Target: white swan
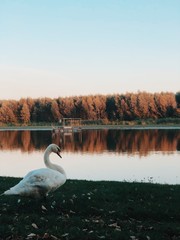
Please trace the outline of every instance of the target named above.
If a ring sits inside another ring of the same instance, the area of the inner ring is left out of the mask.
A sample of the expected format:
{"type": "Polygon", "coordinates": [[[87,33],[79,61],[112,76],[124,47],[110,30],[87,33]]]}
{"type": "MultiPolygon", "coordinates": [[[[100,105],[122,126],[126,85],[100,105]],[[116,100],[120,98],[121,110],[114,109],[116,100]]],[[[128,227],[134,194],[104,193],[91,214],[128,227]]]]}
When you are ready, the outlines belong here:
{"type": "Polygon", "coordinates": [[[43,197],[47,197],[48,193],[54,191],[61,186],[66,182],[66,174],[62,167],[58,165],[50,163],[49,156],[52,152],[57,153],[59,157],[61,157],[60,152],[60,147],[59,147],[55,144],[50,144],[46,149],[44,153],[44,162],[47,167],[48,168],[43,168],[31,171],[16,185],[3,193],[5,195],[17,195],[31,197],[38,198],[43,197]]]}

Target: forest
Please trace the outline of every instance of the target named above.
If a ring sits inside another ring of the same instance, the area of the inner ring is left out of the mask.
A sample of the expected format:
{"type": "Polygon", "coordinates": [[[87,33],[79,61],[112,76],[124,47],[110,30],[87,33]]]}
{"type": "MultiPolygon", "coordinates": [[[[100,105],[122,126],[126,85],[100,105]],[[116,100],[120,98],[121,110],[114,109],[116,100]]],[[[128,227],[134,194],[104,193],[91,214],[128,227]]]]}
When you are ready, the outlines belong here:
{"type": "Polygon", "coordinates": [[[93,95],[83,96],[61,97],[52,99],[50,98],[39,98],[35,99],[29,98],[23,98],[19,100],[0,100],[0,125],[8,124],[13,125],[19,124],[48,123],[59,123],[59,120],[63,118],[80,118],[87,121],[99,121],[104,124],[119,121],[131,121],[141,119],[152,119],[175,118],[180,117],[180,92],[175,93],[167,92],[156,93],[140,92],[132,93],[108,95],[93,95]]]}

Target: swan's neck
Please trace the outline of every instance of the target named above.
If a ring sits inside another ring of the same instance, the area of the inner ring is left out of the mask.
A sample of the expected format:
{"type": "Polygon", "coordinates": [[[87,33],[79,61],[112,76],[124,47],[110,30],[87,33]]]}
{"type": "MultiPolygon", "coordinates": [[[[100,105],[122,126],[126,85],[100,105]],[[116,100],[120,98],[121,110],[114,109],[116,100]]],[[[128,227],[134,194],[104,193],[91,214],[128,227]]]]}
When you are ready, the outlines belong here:
{"type": "Polygon", "coordinates": [[[46,150],[44,156],[44,161],[45,165],[49,168],[57,171],[64,175],[66,178],[66,174],[64,170],[61,166],[51,163],[50,160],[49,155],[52,153],[50,151],[46,150]]]}

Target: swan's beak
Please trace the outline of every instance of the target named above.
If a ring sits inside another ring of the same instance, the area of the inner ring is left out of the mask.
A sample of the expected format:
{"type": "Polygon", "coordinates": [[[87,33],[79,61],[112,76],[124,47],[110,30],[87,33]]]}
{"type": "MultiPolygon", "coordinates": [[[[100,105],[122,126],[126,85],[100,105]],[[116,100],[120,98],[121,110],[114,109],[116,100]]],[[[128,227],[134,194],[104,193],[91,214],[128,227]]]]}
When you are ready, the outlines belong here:
{"type": "Polygon", "coordinates": [[[61,159],[63,157],[60,155],[60,151],[58,151],[57,154],[61,159]]]}

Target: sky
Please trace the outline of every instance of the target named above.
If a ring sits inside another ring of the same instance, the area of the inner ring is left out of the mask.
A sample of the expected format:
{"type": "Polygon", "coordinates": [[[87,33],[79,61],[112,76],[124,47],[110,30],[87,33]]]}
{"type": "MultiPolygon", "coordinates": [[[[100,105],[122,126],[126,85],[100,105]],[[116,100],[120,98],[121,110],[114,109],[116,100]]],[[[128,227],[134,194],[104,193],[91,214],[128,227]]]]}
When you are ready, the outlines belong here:
{"type": "Polygon", "coordinates": [[[96,94],[111,94],[142,91],[151,92],[180,92],[180,0],[174,0],[61,0],[0,0],[0,99],[11,99],[48,97],[52,98],[96,94]]]}

